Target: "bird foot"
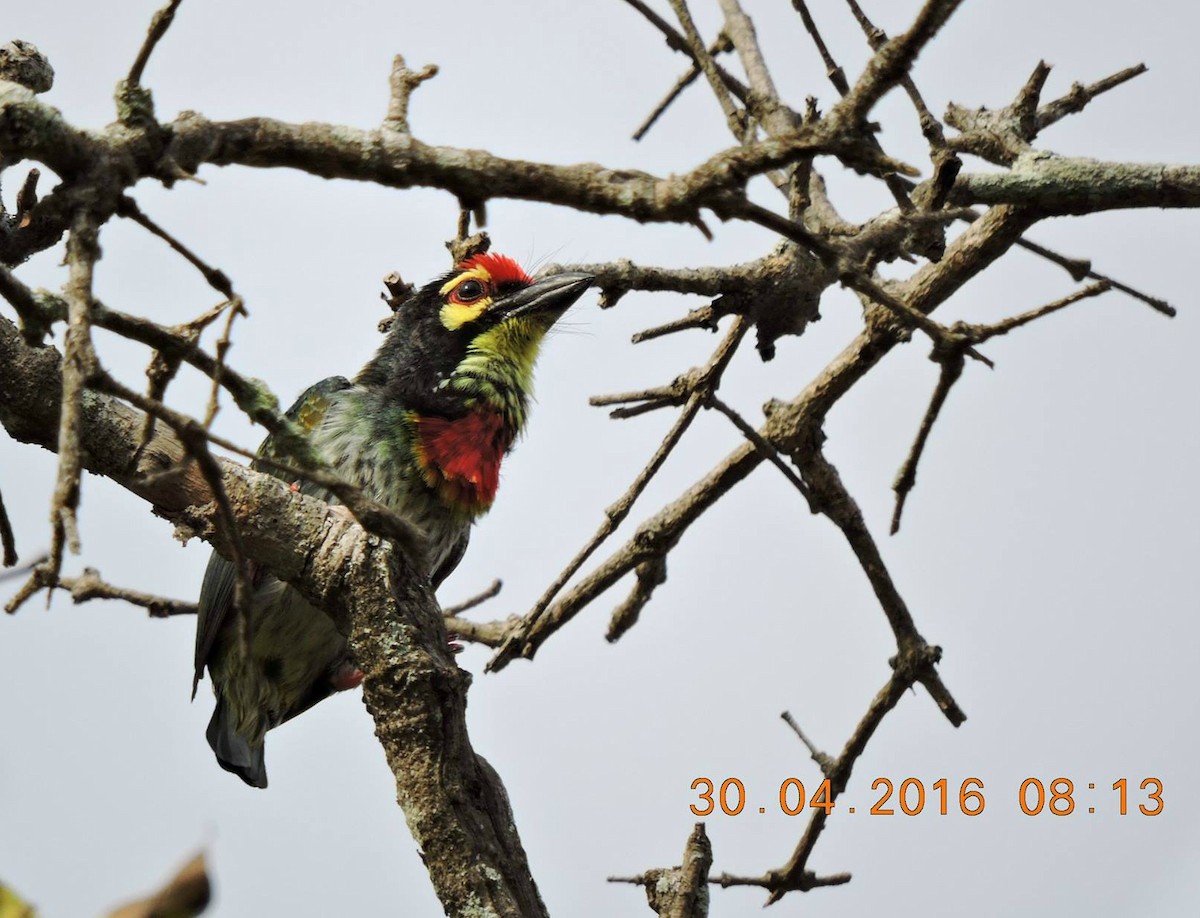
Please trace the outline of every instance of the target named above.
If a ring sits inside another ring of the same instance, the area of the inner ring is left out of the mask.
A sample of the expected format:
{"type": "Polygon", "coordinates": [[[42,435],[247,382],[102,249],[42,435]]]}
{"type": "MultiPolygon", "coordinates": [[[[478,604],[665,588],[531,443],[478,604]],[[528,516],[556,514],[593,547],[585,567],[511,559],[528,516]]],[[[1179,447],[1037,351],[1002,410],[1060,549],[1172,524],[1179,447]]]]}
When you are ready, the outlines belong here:
{"type": "Polygon", "coordinates": [[[352,664],[344,663],[335,670],[330,679],[331,684],[335,691],[346,691],[357,687],[362,683],[364,676],[363,672],[352,664]]]}
{"type": "Polygon", "coordinates": [[[461,653],[465,649],[463,644],[459,643],[459,635],[452,633],[448,633],[448,649],[453,654],[461,653]]]}

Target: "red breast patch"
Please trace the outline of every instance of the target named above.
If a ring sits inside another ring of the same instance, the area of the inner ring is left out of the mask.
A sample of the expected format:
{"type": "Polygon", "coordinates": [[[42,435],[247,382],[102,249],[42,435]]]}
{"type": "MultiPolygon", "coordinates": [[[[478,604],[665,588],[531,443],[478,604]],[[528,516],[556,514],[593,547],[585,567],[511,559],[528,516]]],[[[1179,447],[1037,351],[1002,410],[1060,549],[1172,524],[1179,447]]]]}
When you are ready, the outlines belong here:
{"type": "Polygon", "coordinates": [[[504,455],[511,443],[512,437],[505,427],[502,417],[497,412],[477,410],[457,419],[418,416],[417,423],[427,480],[438,488],[444,498],[467,509],[479,512],[491,506],[498,488],[500,466],[504,455]]]}

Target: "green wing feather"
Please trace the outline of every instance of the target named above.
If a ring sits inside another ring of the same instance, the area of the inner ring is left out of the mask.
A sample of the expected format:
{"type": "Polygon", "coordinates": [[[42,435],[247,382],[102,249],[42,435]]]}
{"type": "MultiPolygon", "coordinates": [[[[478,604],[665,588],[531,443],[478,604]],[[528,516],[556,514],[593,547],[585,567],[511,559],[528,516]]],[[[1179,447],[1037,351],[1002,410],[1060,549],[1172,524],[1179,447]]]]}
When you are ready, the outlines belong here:
{"type": "MultiPolygon", "coordinates": [[[[235,578],[233,565],[214,551],[211,556],[202,583],[198,606],[197,630],[195,647],[193,697],[214,645],[232,606],[235,578]]],[[[351,382],[344,377],[337,376],[325,379],[308,388],[287,411],[286,417],[309,435],[320,424],[333,400],[331,396],[335,393],[352,387],[351,382]]],[[[258,450],[260,455],[269,458],[277,458],[273,436],[268,436],[258,450]]],[[[289,476],[284,472],[256,461],[252,467],[285,480],[289,476]]]]}

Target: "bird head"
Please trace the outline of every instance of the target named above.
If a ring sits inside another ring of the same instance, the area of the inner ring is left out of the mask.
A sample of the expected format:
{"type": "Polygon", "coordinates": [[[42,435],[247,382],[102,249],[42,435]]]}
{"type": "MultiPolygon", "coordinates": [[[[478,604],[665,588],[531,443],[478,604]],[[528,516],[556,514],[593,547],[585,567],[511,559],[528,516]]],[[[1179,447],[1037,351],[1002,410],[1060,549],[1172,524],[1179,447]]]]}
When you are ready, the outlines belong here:
{"type": "Polygon", "coordinates": [[[360,372],[357,383],[381,393],[387,401],[422,416],[457,417],[474,408],[491,409],[502,415],[513,436],[519,431],[532,387],[533,368],[545,334],[593,281],[591,274],[566,272],[533,279],[511,257],[485,252],[461,261],[453,270],[424,286],[398,308],[387,338],[374,359],[360,372]]]}

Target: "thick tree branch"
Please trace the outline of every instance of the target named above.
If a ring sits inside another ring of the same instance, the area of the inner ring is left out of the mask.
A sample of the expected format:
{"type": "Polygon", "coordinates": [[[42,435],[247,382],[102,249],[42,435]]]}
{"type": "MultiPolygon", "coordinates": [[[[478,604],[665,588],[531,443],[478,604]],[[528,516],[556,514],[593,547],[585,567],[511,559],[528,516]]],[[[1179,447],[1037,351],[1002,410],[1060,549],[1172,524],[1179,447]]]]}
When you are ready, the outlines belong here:
{"type": "Polygon", "coordinates": [[[1079,215],[1117,209],[1148,208],[1194,208],[1200,206],[1200,166],[1109,162],[1030,151],[1016,161],[1011,171],[999,173],[960,173],[955,182],[949,199],[955,204],[1015,204],[1037,209],[1039,216],[1079,215]]]}

